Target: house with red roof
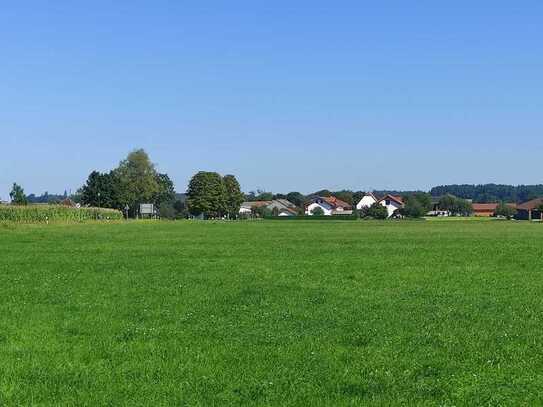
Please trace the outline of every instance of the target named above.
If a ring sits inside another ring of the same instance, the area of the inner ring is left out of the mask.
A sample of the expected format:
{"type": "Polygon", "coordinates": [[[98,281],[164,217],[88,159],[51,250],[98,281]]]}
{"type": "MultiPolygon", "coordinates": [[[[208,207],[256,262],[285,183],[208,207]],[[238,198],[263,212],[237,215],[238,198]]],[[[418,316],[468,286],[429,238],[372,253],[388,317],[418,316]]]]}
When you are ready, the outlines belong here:
{"type": "Polygon", "coordinates": [[[403,208],[404,204],[404,203],[401,197],[389,194],[387,194],[377,202],[386,208],[388,212],[388,217],[392,217],[399,209],[403,208]]]}
{"type": "Polygon", "coordinates": [[[305,215],[313,215],[313,211],[317,208],[321,208],[325,216],[340,215],[352,215],[352,209],[351,205],[333,196],[325,197],[317,196],[312,199],[305,207],[305,215]]]}

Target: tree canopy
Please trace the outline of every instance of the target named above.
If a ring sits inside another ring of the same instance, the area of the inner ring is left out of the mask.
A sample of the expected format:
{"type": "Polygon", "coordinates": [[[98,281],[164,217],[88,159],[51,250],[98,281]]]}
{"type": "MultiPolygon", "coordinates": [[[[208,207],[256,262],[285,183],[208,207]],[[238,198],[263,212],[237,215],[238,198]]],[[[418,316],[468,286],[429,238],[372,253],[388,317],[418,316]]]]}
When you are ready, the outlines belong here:
{"type": "Polygon", "coordinates": [[[159,192],[158,174],[148,155],[143,149],[132,151],[125,160],[121,161],[115,172],[119,179],[120,185],[120,192],[119,200],[124,204],[128,204],[134,211],[138,205],[142,203],[152,203],[154,199],[159,192]]]}
{"type": "Polygon", "coordinates": [[[497,216],[501,216],[506,218],[508,219],[512,219],[517,213],[517,209],[508,205],[504,202],[501,202],[497,207],[494,214],[497,216]]]}
{"type": "Polygon", "coordinates": [[[27,205],[28,201],[26,196],[22,187],[16,183],[13,183],[12,189],[10,193],[10,195],[11,203],[15,205],[27,205]]]}
{"type": "Polygon", "coordinates": [[[220,217],[224,214],[226,207],[226,189],[222,177],[217,172],[210,172],[200,171],[191,178],[187,192],[187,202],[190,213],[197,216],[202,215],[206,218],[215,217],[220,217]]]}
{"type": "Polygon", "coordinates": [[[233,175],[225,175],[223,178],[224,187],[225,191],[225,211],[229,218],[234,219],[238,217],[240,208],[242,203],[244,199],[244,195],[241,191],[240,185],[235,176],[233,175]]]}
{"type": "Polygon", "coordinates": [[[380,220],[388,218],[388,211],[386,207],[375,201],[371,206],[362,208],[360,211],[360,215],[362,218],[373,219],[380,219],[380,220]]]}

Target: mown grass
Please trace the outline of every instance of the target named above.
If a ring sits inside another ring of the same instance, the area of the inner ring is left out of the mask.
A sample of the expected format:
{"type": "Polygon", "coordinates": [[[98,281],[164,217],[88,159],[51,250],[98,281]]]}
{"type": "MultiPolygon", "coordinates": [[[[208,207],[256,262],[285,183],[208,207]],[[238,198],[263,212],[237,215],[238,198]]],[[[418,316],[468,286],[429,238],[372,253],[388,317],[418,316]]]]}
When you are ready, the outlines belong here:
{"type": "Polygon", "coordinates": [[[3,226],[0,231],[0,405],[480,405],[538,405],[543,403],[543,225],[516,222],[262,222],[235,223],[189,222],[30,226],[3,226]]]}

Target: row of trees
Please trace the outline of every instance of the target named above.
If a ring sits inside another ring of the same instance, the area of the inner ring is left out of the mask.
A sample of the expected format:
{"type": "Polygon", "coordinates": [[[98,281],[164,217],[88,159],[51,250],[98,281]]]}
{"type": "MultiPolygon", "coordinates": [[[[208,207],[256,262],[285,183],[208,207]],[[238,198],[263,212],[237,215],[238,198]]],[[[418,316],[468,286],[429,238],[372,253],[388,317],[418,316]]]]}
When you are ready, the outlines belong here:
{"type": "Polygon", "coordinates": [[[493,203],[504,202],[521,203],[538,197],[543,196],[543,184],[533,185],[518,185],[518,186],[499,184],[481,184],[477,185],[461,184],[454,184],[452,185],[445,185],[434,187],[430,190],[431,195],[436,196],[441,196],[449,194],[460,198],[473,200],[474,202],[485,203],[493,203]]]}

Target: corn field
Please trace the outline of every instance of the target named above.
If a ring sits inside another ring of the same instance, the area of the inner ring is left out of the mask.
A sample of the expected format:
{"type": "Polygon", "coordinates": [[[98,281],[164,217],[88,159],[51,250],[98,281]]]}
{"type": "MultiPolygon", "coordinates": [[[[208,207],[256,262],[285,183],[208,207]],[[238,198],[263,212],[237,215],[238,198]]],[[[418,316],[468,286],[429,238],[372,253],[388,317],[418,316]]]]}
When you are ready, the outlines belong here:
{"type": "Polygon", "coordinates": [[[35,223],[62,222],[81,222],[93,220],[119,220],[123,218],[122,213],[117,210],[101,208],[75,208],[56,205],[32,205],[24,206],[0,205],[0,222],[35,223]]]}

